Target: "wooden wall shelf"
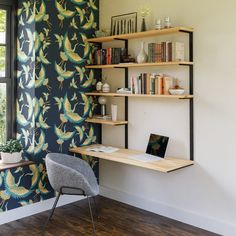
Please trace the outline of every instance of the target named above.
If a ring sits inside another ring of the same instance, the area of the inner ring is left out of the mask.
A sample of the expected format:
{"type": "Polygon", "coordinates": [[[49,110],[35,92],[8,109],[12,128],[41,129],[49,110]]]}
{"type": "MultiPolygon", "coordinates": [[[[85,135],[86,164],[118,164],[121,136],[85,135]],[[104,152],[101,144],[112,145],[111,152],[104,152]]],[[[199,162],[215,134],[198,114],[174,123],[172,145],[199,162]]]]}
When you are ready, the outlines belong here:
{"type": "Polygon", "coordinates": [[[177,99],[190,99],[194,97],[194,95],[185,95],[187,94],[181,95],[156,95],[138,94],[128,94],[110,93],[103,93],[93,92],[89,92],[84,94],[91,96],[99,96],[116,97],[126,97],[143,98],[160,98],[177,99]]]}
{"type": "Polygon", "coordinates": [[[99,43],[110,42],[116,40],[125,40],[142,38],[156,36],[180,33],[189,33],[193,32],[193,28],[181,27],[175,27],[171,28],[158,30],[153,30],[142,32],[132,33],[128,34],[116,35],[112,36],[95,38],[87,39],[87,42],[94,43],[99,43]]]}
{"type": "Polygon", "coordinates": [[[128,121],[116,121],[101,119],[92,118],[88,118],[87,120],[86,118],[86,122],[90,123],[101,124],[114,126],[118,126],[128,124],[128,121]]]}
{"type": "Polygon", "coordinates": [[[2,163],[1,159],[0,162],[0,171],[1,171],[14,168],[21,167],[33,164],[35,163],[32,161],[23,160],[20,162],[19,163],[7,164],[2,163]]]}
{"type": "Polygon", "coordinates": [[[194,162],[189,160],[176,158],[168,157],[167,157],[162,160],[155,162],[145,162],[137,160],[136,160],[130,157],[133,155],[141,154],[144,152],[127,149],[120,149],[117,151],[113,153],[105,153],[99,152],[87,151],[87,147],[88,148],[101,145],[98,144],[94,145],[82,147],[70,149],[70,152],[79,154],[86,155],[106,160],[125,164],[139,167],[149,169],[166,173],[170,172],[186,167],[190,166],[194,164],[194,162]]]}
{"type": "Polygon", "coordinates": [[[193,62],[185,61],[178,61],[176,62],[168,62],[150,63],[139,63],[141,64],[135,63],[124,63],[108,65],[89,65],[85,66],[85,68],[90,69],[101,69],[118,68],[130,68],[145,67],[162,66],[190,66],[194,64],[193,62]]]}

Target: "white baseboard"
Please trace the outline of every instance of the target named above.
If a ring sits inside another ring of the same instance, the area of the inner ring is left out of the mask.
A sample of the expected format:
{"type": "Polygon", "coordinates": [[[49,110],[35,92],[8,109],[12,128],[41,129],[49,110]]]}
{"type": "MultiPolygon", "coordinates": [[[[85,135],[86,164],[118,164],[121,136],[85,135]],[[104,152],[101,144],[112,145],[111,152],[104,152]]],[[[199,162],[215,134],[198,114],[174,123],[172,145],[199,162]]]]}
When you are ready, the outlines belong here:
{"type": "Polygon", "coordinates": [[[181,209],[168,205],[158,202],[150,200],[124,192],[117,190],[112,189],[104,186],[100,186],[100,195],[106,197],[128,204],[148,211],[182,222],[188,224],[210,231],[216,233],[226,236],[236,236],[236,225],[221,221],[217,219],[206,217],[208,216],[199,215],[193,212],[186,211],[185,209],[181,209]]]}
{"type": "MultiPolygon", "coordinates": [[[[52,208],[55,198],[54,198],[47,200],[36,203],[21,207],[11,210],[1,213],[0,214],[0,225],[3,224],[23,218],[42,212],[46,211],[52,208]]],[[[58,206],[60,206],[64,205],[78,201],[84,198],[85,197],[79,196],[74,196],[64,195],[59,199],[58,206]]]]}

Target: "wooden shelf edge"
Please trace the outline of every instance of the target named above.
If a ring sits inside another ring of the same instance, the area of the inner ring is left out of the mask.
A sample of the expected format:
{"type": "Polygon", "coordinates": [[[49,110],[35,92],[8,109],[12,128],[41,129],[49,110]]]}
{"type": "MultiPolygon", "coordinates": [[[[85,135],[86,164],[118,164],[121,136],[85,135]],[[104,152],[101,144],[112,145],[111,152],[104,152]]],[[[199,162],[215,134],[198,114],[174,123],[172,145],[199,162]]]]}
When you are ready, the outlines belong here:
{"type": "Polygon", "coordinates": [[[1,162],[1,159],[0,162],[0,171],[3,171],[9,169],[21,167],[34,164],[34,163],[33,161],[23,160],[17,163],[7,164],[1,162]]]}
{"type": "Polygon", "coordinates": [[[89,93],[85,93],[85,95],[90,96],[99,96],[116,97],[126,97],[143,98],[159,98],[176,99],[190,99],[194,98],[194,95],[185,94],[183,95],[156,95],[138,94],[128,94],[110,93],[105,93],[91,92],[87,92],[89,93]]]}
{"type": "Polygon", "coordinates": [[[109,120],[99,119],[93,118],[89,118],[85,120],[87,121],[86,122],[98,124],[102,124],[106,125],[117,126],[128,124],[128,121],[115,121],[109,120]]]}
{"type": "Polygon", "coordinates": [[[100,69],[117,68],[127,68],[144,67],[161,66],[190,66],[194,64],[194,62],[186,61],[177,61],[173,62],[167,62],[149,63],[139,63],[141,64],[135,63],[122,63],[118,64],[102,65],[89,65],[85,66],[85,68],[90,69],[100,69]]]}
{"type": "Polygon", "coordinates": [[[185,159],[169,157],[166,157],[161,160],[157,162],[144,162],[136,160],[130,158],[130,155],[142,154],[144,152],[133,150],[120,148],[117,152],[111,153],[106,153],[87,151],[88,146],[89,147],[98,146],[101,144],[94,144],[94,145],[72,148],[69,151],[73,153],[77,153],[79,154],[86,155],[98,158],[104,160],[111,161],[115,162],[129,165],[143,168],[161,172],[165,173],[169,173],[184,168],[194,165],[194,161],[189,160],[185,159]]]}
{"type": "Polygon", "coordinates": [[[117,35],[104,37],[94,38],[87,39],[87,42],[92,43],[97,43],[110,42],[118,39],[119,40],[124,39],[122,40],[135,39],[149,37],[153,36],[164,35],[179,33],[191,33],[194,31],[193,28],[187,27],[175,27],[171,28],[158,30],[151,30],[143,32],[138,32],[134,33],[117,35]]]}

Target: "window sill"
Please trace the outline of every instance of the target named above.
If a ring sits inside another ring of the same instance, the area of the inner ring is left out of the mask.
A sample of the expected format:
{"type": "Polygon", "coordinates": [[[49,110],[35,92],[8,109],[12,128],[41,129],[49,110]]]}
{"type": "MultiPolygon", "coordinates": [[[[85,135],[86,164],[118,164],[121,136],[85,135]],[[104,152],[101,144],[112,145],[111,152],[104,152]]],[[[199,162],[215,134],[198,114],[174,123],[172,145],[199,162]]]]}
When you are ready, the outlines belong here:
{"type": "Polygon", "coordinates": [[[31,161],[23,160],[17,163],[10,164],[6,164],[2,163],[1,159],[0,162],[0,171],[3,171],[9,169],[20,167],[30,165],[35,163],[31,161]]]}

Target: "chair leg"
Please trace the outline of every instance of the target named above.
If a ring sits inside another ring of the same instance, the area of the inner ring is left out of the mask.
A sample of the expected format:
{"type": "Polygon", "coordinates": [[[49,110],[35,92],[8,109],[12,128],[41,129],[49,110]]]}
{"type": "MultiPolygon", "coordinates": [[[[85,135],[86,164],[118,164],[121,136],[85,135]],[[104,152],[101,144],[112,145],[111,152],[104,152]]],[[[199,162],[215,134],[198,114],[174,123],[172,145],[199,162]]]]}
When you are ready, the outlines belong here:
{"type": "Polygon", "coordinates": [[[43,227],[41,235],[44,236],[45,234],[45,230],[48,223],[51,219],[53,215],[59,199],[61,195],[61,191],[60,191],[56,198],[52,208],[51,211],[50,215],[48,217],[46,222],[43,227]]]}
{"type": "Polygon", "coordinates": [[[98,216],[100,215],[99,212],[96,201],[96,198],[94,197],[92,197],[94,203],[95,211],[97,219],[101,218],[98,216]]]}
{"type": "Polygon", "coordinates": [[[88,203],[90,212],[91,219],[93,227],[93,235],[96,236],[96,230],[94,221],[93,216],[91,205],[90,200],[91,199],[87,196],[88,203]]]}

